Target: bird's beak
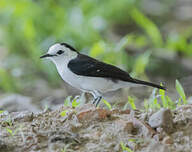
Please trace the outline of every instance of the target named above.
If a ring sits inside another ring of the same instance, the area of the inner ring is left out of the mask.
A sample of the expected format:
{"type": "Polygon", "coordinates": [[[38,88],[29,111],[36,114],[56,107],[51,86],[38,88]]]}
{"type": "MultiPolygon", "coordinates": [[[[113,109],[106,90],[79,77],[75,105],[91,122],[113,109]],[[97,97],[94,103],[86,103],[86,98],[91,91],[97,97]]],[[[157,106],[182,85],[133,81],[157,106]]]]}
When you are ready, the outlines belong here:
{"type": "Polygon", "coordinates": [[[45,58],[54,56],[55,55],[46,54],[40,57],[41,58],[45,58]]]}

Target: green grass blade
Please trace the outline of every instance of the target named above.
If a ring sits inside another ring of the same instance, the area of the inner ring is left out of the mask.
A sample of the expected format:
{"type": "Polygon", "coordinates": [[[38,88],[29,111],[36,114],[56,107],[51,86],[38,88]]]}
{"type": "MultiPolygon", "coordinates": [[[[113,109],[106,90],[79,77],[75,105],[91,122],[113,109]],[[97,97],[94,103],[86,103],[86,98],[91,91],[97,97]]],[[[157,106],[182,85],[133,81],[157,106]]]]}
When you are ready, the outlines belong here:
{"type": "Polygon", "coordinates": [[[176,108],[176,104],[173,102],[169,96],[166,96],[166,99],[168,103],[170,109],[175,109],[176,108]]]}
{"type": "Polygon", "coordinates": [[[104,99],[102,99],[103,102],[108,108],[110,111],[112,108],[112,107],[110,103],[104,99]]]}
{"type": "Polygon", "coordinates": [[[121,147],[123,151],[124,152],[133,152],[130,148],[126,147],[123,142],[120,142],[121,147]]]}
{"type": "Polygon", "coordinates": [[[168,105],[165,94],[165,91],[161,89],[159,89],[159,93],[161,96],[162,104],[164,108],[168,108],[168,105]]]}
{"type": "Polygon", "coordinates": [[[182,86],[178,80],[176,80],[176,89],[178,93],[182,99],[183,100],[183,104],[187,104],[186,96],[184,90],[182,86]]]}
{"type": "Polygon", "coordinates": [[[132,8],[131,15],[131,16],[136,23],[137,24],[142,28],[144,29],[147,34],[148,34],[151,39],[153,43],[156,47],[161,47],[163,44],[163,42],[161,34],[159,30],[155,24],[141,12],[136,8],[134,8],[133,10],[132,8]]]}
{"type": "Polygon", "coordinates": [[[136,108],[135,102],[133,97],[129,96],[128,97],[128,101],[131,106],[131,107],[134,111],[136,108]]]}
{"type": "Polygon", "coordinates": [[[65,117],[67,114],[68,110],[65,110],[63,111],[59,114],[63,117],[65,117]]]}

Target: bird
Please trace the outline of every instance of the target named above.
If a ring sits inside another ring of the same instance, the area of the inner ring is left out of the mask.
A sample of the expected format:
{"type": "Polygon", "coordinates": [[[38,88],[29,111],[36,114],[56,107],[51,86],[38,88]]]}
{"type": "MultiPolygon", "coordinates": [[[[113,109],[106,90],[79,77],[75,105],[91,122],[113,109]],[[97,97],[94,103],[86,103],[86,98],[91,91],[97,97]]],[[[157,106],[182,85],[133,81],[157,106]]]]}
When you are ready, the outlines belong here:
{"type": "Polygon", "coordinates": [[[44,55],[39,58],[43,58],[50,59],[56,66],[58,72],[62,79],[70,85],[84,92],[92,93],[93,99],[93,103],[97,107],[100,102],[102,98],[104,93],[117,90],[121,88],[124,88],[132,86],[141,85],[149,86],[160,89],[166,90],[165,87],[157,84],[133,78],[125,71],[113,65],[105,63],[89,56],[81,53],[76,49],[69,44],[65,43],[55,43],[49,47],[48,52],[44,55]]]}

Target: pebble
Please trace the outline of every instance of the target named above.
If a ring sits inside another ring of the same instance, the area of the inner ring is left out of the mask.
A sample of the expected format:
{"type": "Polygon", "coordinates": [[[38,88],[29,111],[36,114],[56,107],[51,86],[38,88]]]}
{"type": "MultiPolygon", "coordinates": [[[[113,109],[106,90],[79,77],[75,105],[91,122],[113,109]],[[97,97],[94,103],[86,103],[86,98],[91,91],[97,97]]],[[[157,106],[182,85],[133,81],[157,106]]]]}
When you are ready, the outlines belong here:
{"type": "Polygon", "coordinates": [[[157,112],[155,113],[150,117],[148,122],[151,127],[154,128],[162,127],[165,132],[167,133],[171,133],[173,130],[173,120],[171,112],[169,109],[161,108],[163,109],[161,109],[157,112]]]}
{"type": "Polygon", "coordinates": [[[167,145],[173,144],[173,140],[170,136],[166,136],[163,140],[163,144],[169,144],[167,145]]]}

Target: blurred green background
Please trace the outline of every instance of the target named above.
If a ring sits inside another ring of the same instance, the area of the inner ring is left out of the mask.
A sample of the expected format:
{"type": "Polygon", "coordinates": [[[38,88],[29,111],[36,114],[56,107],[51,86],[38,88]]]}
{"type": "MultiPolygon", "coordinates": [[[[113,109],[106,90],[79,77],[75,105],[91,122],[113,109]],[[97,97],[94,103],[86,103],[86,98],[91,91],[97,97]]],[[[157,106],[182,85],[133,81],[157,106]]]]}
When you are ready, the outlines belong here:
{"type": "MultiPolygon", "coordinates": [[[[52,63],[40,60],[39,57],[46,52],[49,46],[57,42],[67,42],[82,52],[103,61],[116,65],[129,72],[135,77],[158,82],[166,82],[168,86],[174,85],[175,79],[179,79],[188,78],[183,81],[183,85],[190,88],[190,78],[192,71],[192,2],[189,0],[125,0],[77,0],[0,0],[0,93],[14,92],[22,94],[27,94],[31,96],[35,96],[34,91],[40,80],[45,81],[50,88],[55,88],[62,87],[61,79],[58,75],[54,66],[52,63]]],[[[40,94],[44,90],[38,90],[40,94]]],[[[190,89],[187,89],[190,94],[190,89]]]]}

